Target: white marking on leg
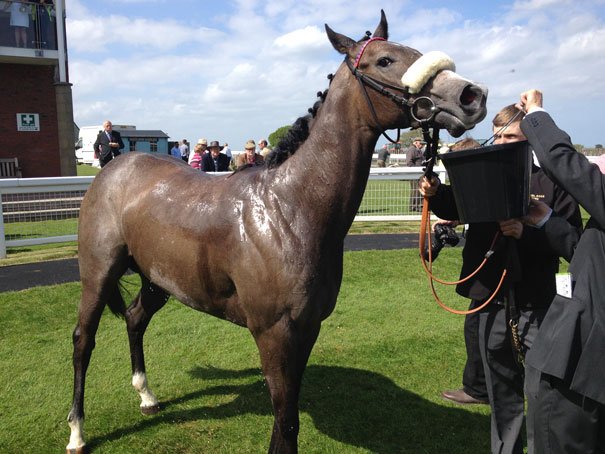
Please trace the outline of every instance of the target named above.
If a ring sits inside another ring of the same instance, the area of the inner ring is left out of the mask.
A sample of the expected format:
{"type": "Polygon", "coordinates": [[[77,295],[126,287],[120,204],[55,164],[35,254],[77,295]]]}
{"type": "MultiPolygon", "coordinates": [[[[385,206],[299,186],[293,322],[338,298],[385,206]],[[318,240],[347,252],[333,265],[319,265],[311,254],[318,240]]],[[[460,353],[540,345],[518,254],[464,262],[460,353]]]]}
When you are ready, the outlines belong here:
{"type": "Polygon", "coordinates": [[[75,450],[84,446],[85,445],[83,429],[83,419],[75,419],[71,421],[67,420],[71,430],[69,443],[66,448],[66,450],[75,450]]]}
{"type": "Polygon", "coordinates": [[[139,394],[141,399],[140,407],[153,407],[159,405],[159,402],[153,393],[148,387],[145,373],[138,372],[133,374],[132,381],[133,386],[139,394]]]}

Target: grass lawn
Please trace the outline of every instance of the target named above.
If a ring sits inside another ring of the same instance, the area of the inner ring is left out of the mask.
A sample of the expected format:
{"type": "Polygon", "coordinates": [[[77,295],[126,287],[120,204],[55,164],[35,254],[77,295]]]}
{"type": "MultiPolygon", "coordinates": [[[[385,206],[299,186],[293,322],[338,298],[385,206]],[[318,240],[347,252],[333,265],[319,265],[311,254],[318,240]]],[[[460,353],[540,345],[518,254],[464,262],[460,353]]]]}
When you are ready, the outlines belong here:
{"type": "MultiPolygon", "coordinates": [[[[484,406],[458,407],[439,398],[440,391],[459,386],[464,361],[463,318],[442,311],[433,300],[415,250],[346,252],[345,275],[336,310],[324,323],[306,371],[300,399],[301,430],[298,443],[302,453],[466,453],[489,452],[489,409],[484,406]]],[[[89,445],[98,453],[194,453],[266,453],[273,420],[268,393],[259,369],[258,352],[248,331],[229,323],[191,310],[173,300],[153,320],[145,337],[148,378],[164,409],[157,415],[144,417],[138,412],[139,398],[130,385],[130,363],[124,322],[107,312],[102,318],[88,376],[86,399],[86,432],[89,445]]],[[[69,430],[65,420],[70,407],[72,390],[71,333],[75,324],[80,285],[75,283],[0,294],[0,418],[0,452],[61,452],[69,440],[69,430]]],[[[460,262],[460,249],[444,248],[436,264],[440,277],[455,278],[460,262]]],[[[125,288],[134,295],[136,278],[129,276],[125,288]]],[[[441,291],[442,297],[451,302],[454,298],[451,288],[441,291]]],[[[457,297],[456,307],[464,308],[467,302],[457,297]]]]}

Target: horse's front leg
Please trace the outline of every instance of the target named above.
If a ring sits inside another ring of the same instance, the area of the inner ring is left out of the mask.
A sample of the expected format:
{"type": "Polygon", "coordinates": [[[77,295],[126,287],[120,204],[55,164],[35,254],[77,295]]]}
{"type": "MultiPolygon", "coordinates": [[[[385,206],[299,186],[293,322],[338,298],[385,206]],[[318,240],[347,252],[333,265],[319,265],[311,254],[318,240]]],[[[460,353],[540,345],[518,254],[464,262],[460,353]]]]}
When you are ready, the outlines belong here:
{"type": "Polygon", "coordinates": [[[140,408],[142,413],[146,415],[154,414],[158,412],[160,408],[159,401],[148,386],[145,367],[143,344],[143,338],[147,327],[153,315],[166,304],[169,295],[160,288],[151,283],[142,275],[142,288],[125,313],[126,319],[130,350],[132,371],[132,384],[138,393],[141,399],[140,408]]]}
{"type": "Polygon", "coordinates": [[[302,378],[310,353],[319,333],[320,325],[319,321],[301,326],[294,324],[288,317],[283,317],[280,321],[268,329],[253,334],[259,349],[263,372],[270,392],[274,414],[274,423],[269,452],[274,453],[297,453],[297,440],[299,429],[299,423],[298,400],[302,378]]]}
{"type": "MultiPolygon", "coordinates": [[[[70,427],[70,439],[65,451],[69,454],[78,454],[88,452],[85,443],[83,430],[84,420],[84,398],[86,374],[95,344],[95,338],[99,323],[105,304],[94,287],[83,282],[82,294],[77,325],[73,332],[72,338],[73,342],[73,354],[74,384],[72,405],[68,417],[68,423],[70,427]]],[[[119,301],[120,296],[119,290],[116,286],[107,291],[111,298],[119,301]]]]}

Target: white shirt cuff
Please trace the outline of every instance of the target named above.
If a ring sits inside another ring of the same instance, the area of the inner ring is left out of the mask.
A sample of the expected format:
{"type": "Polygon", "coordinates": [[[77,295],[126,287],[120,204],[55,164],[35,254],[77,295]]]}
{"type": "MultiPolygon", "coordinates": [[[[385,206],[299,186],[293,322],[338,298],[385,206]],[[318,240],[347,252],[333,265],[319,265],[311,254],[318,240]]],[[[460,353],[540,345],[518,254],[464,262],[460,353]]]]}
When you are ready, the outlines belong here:
{"type": "Polygon", "coordinates": [[[540,111],[542,112],[546,112],[547,111],[543,108],[538,106],[533,106],[528,110],[526,115],[528,115],[532,113],[540,111]]]}
{"type": "Polygon", "coordinates": [[[553,212],[552,208],[549,208],[549,210],[547,214],[536,224],[535,223],[534,227],[539,229],[539,228],[543,227],[545,223],[549,220],[553,212]]]}

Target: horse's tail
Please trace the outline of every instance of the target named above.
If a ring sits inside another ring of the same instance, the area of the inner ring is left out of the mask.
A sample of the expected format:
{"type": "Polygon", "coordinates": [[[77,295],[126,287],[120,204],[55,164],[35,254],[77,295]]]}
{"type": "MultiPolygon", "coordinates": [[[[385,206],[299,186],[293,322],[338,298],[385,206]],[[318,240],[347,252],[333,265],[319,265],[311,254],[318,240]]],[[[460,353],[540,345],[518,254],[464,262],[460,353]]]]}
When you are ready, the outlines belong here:
{"type": "Polygon", "coordinates": [[[123,283],[119,280],[112,293],[112,297],[108,299],[107,305],[111,311],[114,315],[121,318],[125,318],[126,306],[120,290],[127,290],[123,283]]]}
{"type": "MultiPolygon", "coordinates": [[[[132,294],[131,290],[125,284],[121,278],[117,284],[113,297],[109,299],[108,304],[109,308],[113,314],[121,318],[125,318],[125,313],[127,309],[124,299],[122,296],[123,292],[128,295],[132,298],[132,294]]],[[[129,256],[128,261],[128,268],[133,272],[139,274],[141,273],[140,269],[135,261],[132,256],[129,256]]]]}

